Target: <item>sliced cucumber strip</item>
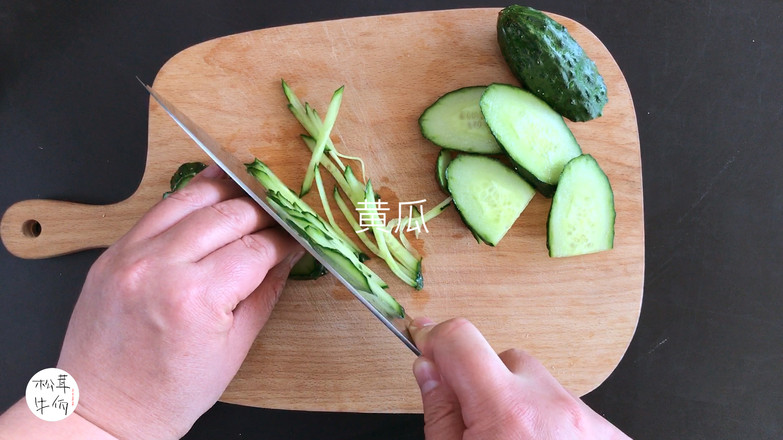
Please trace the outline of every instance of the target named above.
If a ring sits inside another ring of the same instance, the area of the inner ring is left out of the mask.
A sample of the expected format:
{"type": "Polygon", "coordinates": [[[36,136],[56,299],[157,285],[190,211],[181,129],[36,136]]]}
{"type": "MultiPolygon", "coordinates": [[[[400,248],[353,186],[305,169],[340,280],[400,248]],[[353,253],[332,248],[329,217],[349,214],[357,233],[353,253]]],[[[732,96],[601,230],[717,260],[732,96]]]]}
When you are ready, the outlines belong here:
{"type": "Polygon", "coordinates": [[[352,202],[356,205],[364,201],[364,196],[365,184],[361,183],[356,177],[351,167],[347,165],[344,171],[343,177],[347,184],[351,192],[346,192],[352,202]]]}
{"type": "Polygon", "coordinates": [[[446,173],[446,169],[450,163],[452,159],[452,152],[446,149],[442,149],[439,154],[436,163],[436,175],[439,185],[441,189],[447,192],[446,173]]]}
{"type": "Polygon", "coordinates": [[[324,211],[331,227],[345,243],[349,245],[361,261],[367,261],[369,258],[347,235],[335,221],[330,205],[327,198],[318,166],[314,167],[314,175],[317,187],[324,211]]]}
{"type": "Polygon", "coordinates": [[[341,212],[362,242],[374,255],[379,255],[379,251],[377,247],[369,238],[366,233],[361,227],[354,217],[350,209],[341,196],[336,186],[333,191],[333,197],[337,205],[341,212]]]}
{"type": "Polygon", "coordinates": [[[503,152],[487,126],[479,106],[479,102],[486,86],[471,86],[452,91],[442,96],[422,113],[419,119],[420,128],[424,137],[443,148],[473,153],[495,154],[503,152]]]}
{"type": "Polygon", "coordinates": [[[480,100],[480,106],[485,119],[494,136],[515,164],[518,172],[545,196],[552,197],[559,178],[566,163],[583,152],[561,115],[556,112],[543,101],[532,94],[520,88],[504,84],[491,84],[486,90],[480,100]]]}
{"type": "Polygon", "coordinates": [[[454,203],[464,222],[477,238],[492,246],[497,245],[511,227],[535,194],[534,188],[512,170],[496,159],[483,156],[467,155],[460,155],[452,161],[447,170],[449,192],[452,196],[454,203]]]}
{"type": "Polygon", "coordinates": [[[392,272],[405,283],[420,290],[423,285],[423,281],[421,277],[420,261],[415,262],[416,268],[411,268],[410,266],[400,267],[400,265],[395,259],[390,250],[389,244],[396,244],[400,248],[393,248],[397,251],[402,250],[403,254],[410,255],[399,243],[385,226],[375,226],[379,217],[374,204],[376,200],[374,191],[370,180],[368,180],[366,185],[364,210],[375,220],[370,228],[374,235],[379,252],[378,256],[386,262],[392,272]]]}
{"type": "Polygon", "coordinates": [[[413,207],[418,216],[399,218],[392,219],[387,225],[388,230],[402,233],[411,230],[415,230],[417,237],[423,227],[426,231],[426,223],[438,216],[447,208],[452,204],[452,197],[449,196],[437,205],[425,213],[420,213],[417,207],[413,207]]]}
{"type": "MultiPolygon", "coordinates": [[[[324,129],[324,125],[317,113],[308,103],[303,104],[295,94],[288,84],[282,79],[282,88],[288,102],[288,108],[295,117],[313,138],[318,138],[324,129]]],[[[345,169],[331,139],[327,138],[325,150],[341,170],[345,169]]]]}
{"type": "Polygon", "coordinates": [[[547,244],[550,257],[562,257],[586,254],[613,249],[615,213],[613,192],[609,180],[593,157],[586,154],[573,159],[565,166],[552,202],[547,223],[547,244]]]}
{"type": "Polygon", "coordinates": [[[322,129],[316,137],[316,145],[314,146],[310,162],[307,169],[300,193],[300,197],[306,195],[309,191],[314,179],[314,171],[320,162],[327,147],[327,143],[336,119],[341,104],[344,87],[341,87],[334,92],[331,100],[324,120],[322,129]]]}
{"type": "Polygon", "coordinates": [[[269,204],[282,219],[307,240],[314,250],[330,263],[341,276],[356,289],[363,298],[376,306],[381,313],[388,318],[404,317],[404,310],[390,294],[384,290],[387,286],[383,280],[361,261],[354,250],[355,246],[348,242],[344,238],[282,182],[264,163],[257,159],[252,163],[246,164],[248,171],[267,188],[267,199],[269,204]]]}
{"type": "MultiPolygon", "coordinates": [[[[326,156],[322,156],[320,163],[320,165],[327,169],[336,181],[338,185],[346,191],[349,190],[348,184],[344,178],[341,169],[336,165],[326,156]]],[[[303,134],[301,137],[305,144],[312,153],[314,151],[317,141],[311,136],[303,134]]]]}

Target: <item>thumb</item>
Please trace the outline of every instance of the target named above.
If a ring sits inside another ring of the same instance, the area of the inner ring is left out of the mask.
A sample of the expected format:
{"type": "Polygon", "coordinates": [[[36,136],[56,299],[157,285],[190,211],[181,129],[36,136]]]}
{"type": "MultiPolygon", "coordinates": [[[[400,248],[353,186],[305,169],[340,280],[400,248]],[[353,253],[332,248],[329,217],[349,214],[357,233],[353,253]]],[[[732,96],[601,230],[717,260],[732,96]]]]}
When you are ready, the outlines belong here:
{"type": "Polygon", "coordinates": [[[462,438],[465,428],[459,403],[453,391],[443,380],[435,364],[426,357],[421,356],[414,361],[413,372],[422,395],[422,401],[424,413],[424,427],[425,437],[429,440],[448,440],[462,438]]]}

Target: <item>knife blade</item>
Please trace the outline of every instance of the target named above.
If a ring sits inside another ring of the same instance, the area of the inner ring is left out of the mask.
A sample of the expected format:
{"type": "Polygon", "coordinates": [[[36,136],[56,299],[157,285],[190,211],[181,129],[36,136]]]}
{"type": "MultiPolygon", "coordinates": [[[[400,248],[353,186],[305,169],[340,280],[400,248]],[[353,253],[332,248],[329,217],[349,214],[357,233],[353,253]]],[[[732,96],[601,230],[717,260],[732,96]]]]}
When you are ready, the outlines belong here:
{"type": "Polygon", "coordinates": [[[151,87],[138,78],[136,78],[162,108],[193,141],[234,181],[266,212],[282,227],[308,252],[315,258],[333,275],[377,318],[417,356],[422,355],[413,342],[408,329],[412,319],[409,315],[405,314],[402,318],[386,315],[379,310],[362,295],[362,290],[351,284],[340,270],[314,248],[306,238],[288,224],[270,205],[267,200],[267,191],[265,187],[246,171],[245,165],[230,152],[224,149],[215,139],[151,87]]]}

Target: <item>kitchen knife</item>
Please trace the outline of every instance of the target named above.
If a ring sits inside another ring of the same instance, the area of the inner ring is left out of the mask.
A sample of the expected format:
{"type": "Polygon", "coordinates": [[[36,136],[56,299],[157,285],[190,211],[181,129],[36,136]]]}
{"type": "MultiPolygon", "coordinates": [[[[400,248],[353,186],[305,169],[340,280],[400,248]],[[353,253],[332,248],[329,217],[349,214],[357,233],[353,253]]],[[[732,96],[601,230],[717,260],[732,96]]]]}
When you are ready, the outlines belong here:
{"type": "Polygon", "coordinates": [[[370,303],[363,295],[370,295],[348,281],[346,276],[334,265],[314,248],[306,238],[285,222],[267,202],[267,191],[256,179],[247,172],[244,164],[222,147],[219,143],[172,104],[149,86],[139,79],[139,81],[164,110],[207,154],[211,159],[278,223],[301,244],[304,249],[312,255],[332,274],[393,333],[417,356],[421,354],[413,342],[408,329],[412,318],[406,314],[404,317],[387,316],[370,303]]]}

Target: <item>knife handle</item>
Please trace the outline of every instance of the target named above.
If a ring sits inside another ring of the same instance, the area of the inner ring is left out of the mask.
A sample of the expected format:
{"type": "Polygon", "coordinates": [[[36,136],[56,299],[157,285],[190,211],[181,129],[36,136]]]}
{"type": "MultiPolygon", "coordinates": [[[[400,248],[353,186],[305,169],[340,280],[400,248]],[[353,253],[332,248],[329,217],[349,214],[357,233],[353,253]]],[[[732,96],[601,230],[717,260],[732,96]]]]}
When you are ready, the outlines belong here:
{"type": "Polygon", "coordinates": [[[52,257],[89,249],[107,247],[116,241],[136,223],[143,212],[132,199],[109,205],[93,205],[54,200],[27,200],[18,202],[9,207],[0,221],[0,238],[9,252],[20,258],[37,259],[52,257]]]}

